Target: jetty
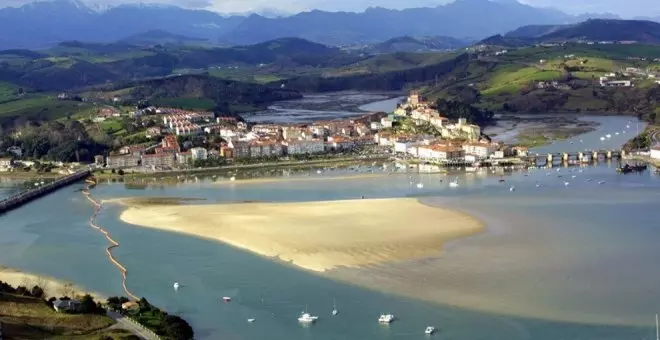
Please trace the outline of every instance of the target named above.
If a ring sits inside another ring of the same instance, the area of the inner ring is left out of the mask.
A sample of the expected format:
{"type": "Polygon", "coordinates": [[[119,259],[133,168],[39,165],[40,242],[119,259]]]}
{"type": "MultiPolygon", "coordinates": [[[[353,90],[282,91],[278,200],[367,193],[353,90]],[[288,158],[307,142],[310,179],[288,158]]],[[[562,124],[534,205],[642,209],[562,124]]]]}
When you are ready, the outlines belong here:
{"type": "Polygon", "coordinates": [[[9,211],[40,197],[44,196],[56,190],[64,187],[88,177],[91,173],[91,169],[84,169],[37,187],[26,190],[14,195],[0,201],[0,214],[3,214],[9,211]]]}

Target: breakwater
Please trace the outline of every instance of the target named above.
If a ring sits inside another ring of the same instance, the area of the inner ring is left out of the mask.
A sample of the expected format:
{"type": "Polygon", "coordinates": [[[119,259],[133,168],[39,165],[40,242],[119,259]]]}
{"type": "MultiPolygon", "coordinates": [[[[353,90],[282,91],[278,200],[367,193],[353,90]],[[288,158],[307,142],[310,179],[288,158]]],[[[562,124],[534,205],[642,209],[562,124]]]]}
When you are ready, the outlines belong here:
{"type": "Polygon", "coordinates": [[[79,171],[38,187],[24,191],[7,198],[0,201],[0,214],[1,214],[16,208],[32,200],[43,196],[53,191],[78,181],[89,176],[91,172],[89,169],[79,171]]]}
{"type": "Polygon", "coordinates": [[[122,276],[122,287],[127,296],[135,300],[139,300],[140,299],[127,288],[127,275],[128,271],[125,266],[120,263],[113,255],[112,250],[120,246],[120,244],[115,240],[114,240],[106,230],[96,224],[96,218],[102,207],[102,202],[95,200],[91,195],[89,189],[93,188],[96,184],[96,180],[88,178],[86,180],[86,185],[82,192],[88,201],[92,203],[94,207],[94,211],[89,221],[89,226],[103,234],[110,244],[105,251],[110,261],[119,269],[122,276]]]}

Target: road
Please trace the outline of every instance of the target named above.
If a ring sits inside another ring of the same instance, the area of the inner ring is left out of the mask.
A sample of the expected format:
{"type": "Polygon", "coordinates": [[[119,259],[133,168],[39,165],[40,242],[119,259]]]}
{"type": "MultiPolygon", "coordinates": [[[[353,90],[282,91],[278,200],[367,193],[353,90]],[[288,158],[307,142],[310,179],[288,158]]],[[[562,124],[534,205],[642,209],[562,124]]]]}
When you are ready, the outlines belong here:
{"type": "Polygon", "coordinates": [[[110,328],[115,328],[124,329],[129,331],[136,335],[145,340],[160,340],[149,332],[146,331],[134,323],[124,318],[121,314],[108,310],[106,315],[118,322],[110,328]]]}
{"type": "Polygon", "coordinates": [[[660,129],[656,131],[651,135],[652,146],[660,145],[660,129]]]}

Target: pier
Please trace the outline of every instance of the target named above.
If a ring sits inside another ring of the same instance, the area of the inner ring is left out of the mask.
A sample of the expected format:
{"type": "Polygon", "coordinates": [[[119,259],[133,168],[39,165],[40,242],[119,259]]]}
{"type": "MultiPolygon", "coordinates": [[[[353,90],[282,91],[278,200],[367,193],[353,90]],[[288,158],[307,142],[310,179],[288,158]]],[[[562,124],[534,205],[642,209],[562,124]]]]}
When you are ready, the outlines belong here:
{"type": "Polygon", "coordinates": [[[84,170],[81,170],[41,186],[26,190],[0,201],[0,214],[5,213],[22,205],[30,201],[46,195],[56,190],[88,177],[92,173],[88,168],[84,170]]]}

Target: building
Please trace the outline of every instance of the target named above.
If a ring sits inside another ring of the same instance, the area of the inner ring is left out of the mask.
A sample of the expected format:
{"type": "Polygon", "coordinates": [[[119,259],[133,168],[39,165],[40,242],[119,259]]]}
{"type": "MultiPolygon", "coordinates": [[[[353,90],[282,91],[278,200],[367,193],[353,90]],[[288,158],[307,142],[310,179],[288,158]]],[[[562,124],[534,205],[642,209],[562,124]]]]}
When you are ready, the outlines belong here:
{"type": "Polygon", "coordinates": [[[521,157],[525,157],[528,156],[529,150],[527,147],[519,146],[515,146],[512,150],[515,156],[521,157]]]}
{"type": "Polygon", "coordinates": [[[125,146],[119,149],[119,153],[122,155],[129,155],[140,156],[145,153],[146,149],[146,145],[133,145],[129,146],[125,146]]]}
{"type": "Polygon", "coordinates": [[[440,145],[434,145],[430,147],[432,151],[431,156],[434,159],[442,161],[451,160],[463,160],[465,156],[465,151],[461,148],[454,147],[450,146],[440,145]]]}
{"type": "Polygon", "coordinates": [[[11,168],[13,165],[13,160],[10,158],[0,158],[0,168],[11,168]]]}
{"type": "Polygon", "coordinates": [[[220,156],[225,158],[230,159],[234,158],[234,149],[228,146],[224,146],[220,148],[220,156]]]}
{"type": "Polygon", "coordinates": [[[195,148],[191,148],[190,150],[191,156],[193,161],[200,160],[206,160],[208,157],[208,152],[205,148],[197,147],[195,148]]]}
{"type": "Polygon", "coordinates": [[[129,155],[111,155],[106,158],[106,166],[109,168],[120,168],[135,167],[139,165],[141,157],[138,155],[127,154],[129,155]]]}
{"type": "Polygon", "coordinates": [[[145,134],[147,138],[152,138],[157,137],[162,135],[162,129],[159,127],[150,127],[152,128],[148,128],[145,134]]]}
{"type": "Polygon", "coordinates": [[[158,154],[143,155],[141,159],[142,163],[142,166],[155,168],[158,167],[173,167],[175,164],[175,154],[167,153],[161,153],[158,154]]]}
{"type": "Polygon", "coordinates": [[[334,150],[349,150],[354,149],[356,145],[355,140],[342,136],[333,136],[327,139],[330,145],[330,148],[334,150]]]}
{"type": "Polygon", "coordinates": [[[180,147],[177,140],[177,137],[173,135],[165,135],[161,143],[162,147],[162,148],[171,149],[175,149],[177,153],[178,152],[180,151],[180,147]]]}
{"type": "Polygon", "coordinates": [[[301,154],[306,154],[321,153],[325,151],[325,146],[323,141],[319,140],[291,140],[283,143],[285,147],[285,152],[290,155],[301,154]]]}
{"type": "Polygon", "coordinates": [[[79,301],[75,300],[66,300],[56,299],[53,303],[53,307],[55,311],[60,312],[75,312],[80,310],[81,304],[79,301]]]}
{"type": "Polygon", "coordinates": [[[245,141],[229,141],[228,147],[232,148],[233,150],[233,157],[238,158],[243,158],[250,157],[250,146],[249,142],[245,141]]]}
{"type": "Polygon", "coordinates": [[[178,164],[183,165],[191,165],[193,161],[192,153],[189,151],[187,152],[181,152],[176,154],[176,159],[178,164]]]}
{"type": "Polygon", "coordinates": [[[97,166],[101,166],[101,167],[105,165],[105,157],[102,155],[95,155],[94,158],[94,164],[97,166]]]}
{"type": "Polygon", "coordinates": [[[651,148],[650,152],[650,156],[652,159],[656,159],[660,160],[660,146],[655,146],[651,148]]]}
{"type": "Polygon", "coordinates": [[[497,149],[497,145],[487,143],[475,142],[467,143],[462,147],[466,154],[471,154],[476,156],[480,159],[484,159],[489,157],[497,149]]]}

